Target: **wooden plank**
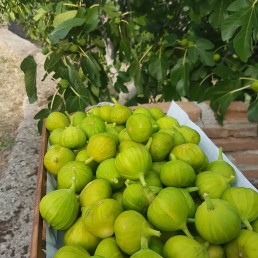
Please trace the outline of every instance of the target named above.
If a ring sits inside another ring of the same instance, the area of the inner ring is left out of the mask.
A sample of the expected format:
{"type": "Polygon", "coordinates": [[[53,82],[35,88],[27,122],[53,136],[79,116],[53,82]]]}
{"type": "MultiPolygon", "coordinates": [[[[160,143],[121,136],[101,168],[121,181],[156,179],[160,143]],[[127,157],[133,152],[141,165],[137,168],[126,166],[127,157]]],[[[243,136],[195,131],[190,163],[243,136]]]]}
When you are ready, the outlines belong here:
{"type": "Polygon", "coordinates": [[[40,150],[39,157],[38,168],[38,172],[37,183],[34,202],[34,210],[33,217],[32,232],[30,250],[30,258],[45,258],[46,256],[44,249],[46,248],[45,243],[46,229],[44,223],[39,211],[39,205],[41,198],[45,195],[46,191],[46,170],[44,167],[44,156],[47,150],[48,138],[48,133],[45,126],[45,121],[44,121],[42,130],[40,150]]]}

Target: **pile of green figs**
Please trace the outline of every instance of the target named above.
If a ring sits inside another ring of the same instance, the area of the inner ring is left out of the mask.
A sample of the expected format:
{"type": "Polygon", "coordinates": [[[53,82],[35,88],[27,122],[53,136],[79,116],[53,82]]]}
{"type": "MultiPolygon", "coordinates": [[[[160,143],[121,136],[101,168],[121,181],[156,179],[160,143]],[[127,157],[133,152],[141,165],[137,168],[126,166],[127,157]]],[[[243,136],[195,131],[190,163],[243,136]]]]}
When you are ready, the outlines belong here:
{"type": "Polygon", "coordinates": [[[44,122],[49,134],[49,146],[44,156],[44,167],[56,180],[56,189],[47,193],[40,201],[40,215],[51,227],[64,232],[63,245],[55,254],[54,258],[84,258],[88,257],[111,258],[144,258],[161,258],[258,258],[258,193],[251,188],[235,187],[236,175],[234,168],[223,159],[222,148],[219,148],[218,159],[211,162],[200,146],[200,136],[197,131],[187,126],[179,124],[178,120],[165,114],[159,107],[151,107],[137,106],[134,110],[120,104],[114,98],[112,103],[95,106],[84,112],[78,111],[71,114],[58,112],[51,112],[44,122]]]}

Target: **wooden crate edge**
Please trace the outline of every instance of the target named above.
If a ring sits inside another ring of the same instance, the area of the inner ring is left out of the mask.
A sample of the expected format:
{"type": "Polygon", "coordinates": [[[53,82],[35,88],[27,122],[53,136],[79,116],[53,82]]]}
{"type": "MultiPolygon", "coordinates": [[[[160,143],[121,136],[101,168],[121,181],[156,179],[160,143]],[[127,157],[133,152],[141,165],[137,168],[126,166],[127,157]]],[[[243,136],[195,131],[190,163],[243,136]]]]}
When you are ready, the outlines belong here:
{"type": "Polygon", "coordinates": [[[47,150],[48,140],[48,134],[47,130],[45,126],[45,120],[43,123],[41,138],[39,157],[38,164],[38,170],[36,190],[34,200],[34,207],[32,227],[32,231],[30,249],[30,258],[45,258],[46,256],[45,251],[44,253],[45,246],[44,242],[46,233],[45,228],[44,222],[40,214],[39,209],[39,205],[41,198],[45,195],[46,191],[46,171],[44,167],[44,156],[47,150]]]}

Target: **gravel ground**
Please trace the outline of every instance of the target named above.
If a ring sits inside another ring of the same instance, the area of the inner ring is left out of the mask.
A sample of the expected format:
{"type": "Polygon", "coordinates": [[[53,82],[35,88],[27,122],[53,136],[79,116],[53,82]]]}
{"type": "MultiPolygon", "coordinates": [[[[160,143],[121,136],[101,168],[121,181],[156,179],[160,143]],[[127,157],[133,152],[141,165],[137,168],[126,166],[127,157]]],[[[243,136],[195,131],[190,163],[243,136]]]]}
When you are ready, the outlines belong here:
{"type": "Polygon", "coordinates": [[[43,56],[35,45],[21,38],[8,30],[4,26],[0,30],[0,106],[1,113],[0,122],[0,178],[1,182],[0,187],[0,258],[19,257],[29,257],[29,247],[31,239],[32,220],[35,188],[36,188],[38,155],[40,140],[40,136],[37,130],[37,122],[33,118],[36,112],[45,106],[44,99],[54,90],[54,86],[52,82],[47,80],[41,83],[41,80],[44,72],[42,66],[43,62],[39,63],[38,78],[38,102],[34,104],[29,104],[24,89],[24,81],[23,74],[19,67],[22,60],[30,53],[34,56],[36,61],[42,60],[43,56]]]}

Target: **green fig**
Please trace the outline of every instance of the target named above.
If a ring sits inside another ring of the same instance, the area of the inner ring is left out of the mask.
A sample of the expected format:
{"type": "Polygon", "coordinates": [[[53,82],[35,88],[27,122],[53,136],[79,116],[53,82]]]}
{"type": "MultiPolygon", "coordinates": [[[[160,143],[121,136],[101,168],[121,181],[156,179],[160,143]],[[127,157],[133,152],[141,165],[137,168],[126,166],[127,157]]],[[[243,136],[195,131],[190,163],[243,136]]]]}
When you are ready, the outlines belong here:
{"type": "Polygon", "coordinates": [[[86,113],[82,111],[78,111],[74,113],[71,115],[71,120],[73,121],[73,125],[76,126],[80,126],[81,123],[84,118],[86,118],[86,113]]]}
{"type": "Polygon", "coordinates": [[[104,239],[98,244],[98,245],[95,251],[94,255],[98,255],[104,257],[121,258],[125,258],[125,256],[118,246],[116,242],[116,241],[115,237],[108,237],[104,239]]]}
{"type": "Polygon", "coordinates": [[[135,180],[139,179],[144,187],[146,184],[144,177],[147,174],[151,167],[152,163],[152,159],[150,154],[146,148],[141,146],[138,147],[133,147],[129,148],[118,154],[116,158],[115,157],[115,162],[116,166],[119,171],[120,175],[126,179],[135,180]]]}
{"type": "Polygon", "coordinates": [[[56,253],[53,258],[87,258],[91,257],[89,253],[82,247],[74,245],[68,245],[61,247],[56,253]]]}
{"type": "Polygon", "coordinates": [[[226,178],[223,176],[219,174],[209,171],[203,171],[205,172],[201,172],[196,176],[195,185],[198,189],[199,196],[202,198],[204,193],[208,193],[211,199],[212,198],[221,198],[222,195],[225,190],[229,188],[231,183],[235,180],[234,176],[231,177],[233,178],[226,178]]]}
{"type": "Polygon", "coordinates": [[[132,114],[132,110],[125,106],[120,104],[113,98],[112,99],[115,105],[114,106],[111,113],[111,122],[119,125],[121,124],[125,124],[127,120],[132,114]]]}
{"type": "Polygon", "coordinates": [[[72,184],[73,178],[77,179],[75,181],[75,191],[76,193],[80,193],[83,188],[92,180],[93,176],[93,174],[91,168],[83,162],[81,161],[71,161],[67,163],[59,170],[57,177],[57,187],[58,189],[63,188],[70,188],[72,184]]]}
{"type": "Polygon", "coordinates": [[[56,111],[55,112],[51,112],[47,117],[45,121],[45,125],[46,129],[50,132],[57,128],[64,128],[68,126],[69,126],[69,120],[67,116],[63,113],[56,111]]]}
{"type": "Polygon", "coordinates": [[[126,130],[129,136],[132,140],[136,142],[143,143],[145,142],[151,137],[153,128],[152,127],[152,123],[150,118],[146,115],[139,113],[132,115],[127,119],[126,126],[126,130]]]}
{"type": "Polygon", "coordinates": [[[154,118],[151,113],[149,109],[149,108],[141,106],[139,106],[133,110],[133,115],[138,114],[143,114],[147,116],[148,116],[148,117],[153,119],[154,118]]]}
{"type": "Polygon", "coordinates": [[[226,189],[223,193],[221,198],[227,201],[233,205],[237,210],[241,218],[242,222],[249,230],[253,230],[253,229],[250,223],[258,218],[258,193],[252,189],[251,188],[239,187],[233,187],[226,189]]]}
{"type": "Polygon", "coordinates": [[[200,205],[197,208],[195,215],[195,225],[197,230],[201,237],[210,243],[217,244],[224,244],[238,237],[240,233],[241,229],[241,219],[236,209],[227,201],[220,199],[210,199],[208,195],[205,192],[204,197],[205,201],[200,205]]]}
{"type": "Polygon", "coordinates": [[[151,228],[149,224],[143,215],[136,211],[133,210],[123,211],[123,212],[119,214],[115,221],[114,226],[114,230],[117,244],[121,250],[125,253],[129,255],[133,254],[141,249],[141,240],[142,236],[146,236],[148,240],[151,236],[160,236],[160,231],[151,228]]]}
{"type": "Polygon", "coordinates": [[[82,208],[82,217],[84,224],[88,231],[94,235],[95,236],[103,239],[104,238],[111,237],[114,233],[114,223],[118,215],[122,212],[122,208],[118,201],[115,200],[110,198],[106,198],[108,199],[102,199],[94,203],[89,205],[82,208]]]}
{"type": "Polygon", "coordinates": [[[154,107],[150,107],[149,110],[152,116],[155,120],[158,120],[160,118],[165,116],[165,115],[162,109],[158,107],[152,106],[154,107]]]}
{"type": "Polygon", "coordinates": [[[193,186],[194,182],[195,182],[196,176],[194,169],[187,163],[183,161],[179,160],[177,160],[174,156],[174,159],[165,163],[161,168],[160,177],[161,182],[166,186],[181,187],[186,187],[193,186]]]}
{"type": "Polygon", "coordinates": [[[100,108],[99,106],[92,106],[89,110],[88,109],[86,113],[89,114],[91,114],[95,116],[99,116],[99,112],[100,108]]]}
{"type": "Polygon", "coordinates": [[[123,188],[121,187],[125,186],[125,179],[121,177],[119,171],[116,166],[115,163],[115,158],[109,158],[111,159],[107,159],[100,163],[96,171],[96,178],[102,178],[108,181],[113,190],[117,190],[123,188]]]}
{"type": "Polygon", "coordinates": [[[152,141],[149,150],[153,161],[161,161],[165,160],[171,150],[173,146],[173,137],[170,135],[164,132],[157,132],[152,135],[152,141]]]}
{"type": "Polygon", "coordinates": [[[73,245],[80,246],[84,248],[90,253],[94,253],[95,250],[101,239],[95,236],[89,232],[85,226],[81,216],[80,216],[69,229],[66,230],[64,236],[64,244],[67,245],[73,245]]]}
{"type": "Polygon", "coordinates": [[[104,105],[100,107],[99,110],[99,117],[103,120],[108,123],[109,123],[113,122],[111,120],[111,115],[114,107],[110,105],[104,105]]]}
{"type": "Polygon", "coordinates": [[[83,130],[87,137],[88,138],[99,133],[102,133],[106,131],[106,126],[104,120],[97,116],[91,114],[84,118],[80,124],[81,129],[83,130]]]}
{"type": "Polygon", "coordinates": [[[50,131],[49,140],[50,145],[60,145],[60,139],[63,132],[65,128],[58,128],[54,129],[51,133],[50,131]]]}
{"type": "Polygon", "coordinates": [[[100,133],[90,137],[87,147],[87,154],[88,154],[90,158],[84,162],[86,163],[86,164],[94,160],[99,163],[107,159],[115,157],[116,153],[117,145],[115,139],[110,135],[106,133],[100,133]]]}
{"type": "Polygon", "coordinates": [[[186,226],[189,208],[184,195],[179,189],[172,187],[166,187],[158,193],[156,197],[149,206],[147,213],[147,217],[151,224],[155,226],[158,230],[173,231],[182,230],[187,235],[191,237],[191,234],[186,226]]]}
{"type": "Polygon", "coordinates": [[[157,123],[160,129],[169,128],[173,128],[175,126],[180,126],[180,125],[177,119],[174,118],[166,115],[162,117],[157,120],[157,123]]]}
{"type": "Polygon", "coordinates": [[[223,154],[222,152],[223,150],[221,146],[219,149],[219,152],[218,159],[207,164],[209,165],[206,166],[206,170],[208,170],[222,175],[228,178],[232,177],[233,175],[235,178],[236,174],[234,168],[228,163],[227,162],[223,160],[223,154]]]}
{"type": "Polygon", "coordinates": [[[234,239],[230,242],[225,245],[226,257],[229,258],[257,258],[258,250],[258,233],[250,230],[242,229],[238,237],[234,239]]]}
{"type": "Polygon", "coordinates": [[[175,159],[181,160],[187,163],[192,166],[195,171],[198,172],[203,168],[207,161],[207,157],[206,155],[200,147],[199,145],[192,143],[185,143],[174,147],[171,151],[170,154],[172,154],[177,158],[175,159]]]}
{"type": "Polygon", "coordinates": [[[194,239],[183,235],[177,235],[179,236],[174,236],[168,239],[165,244],[164,246],[163,253],[163,257],[166,258],[195,258],[209,258],[209,256],[207,251],[205,247],[194,239]]]}
{"type": "Polygon", "coordinates": [[[176,128],[184,137],[186,142],[187,143],[193,143],[198,145],[200,142],[200,134],[194,129],[190,127],[185,125],[182,125],[176,128]]]}
{"type": "Polygon", "coordinates": [[[111,197],[112,193],[112,189],[110,185],[107,180],[100,178],[99,179],[95,179],[90,182],[85,186],[81,192],[79,197],[80,203],[81,206],[84,207],[91,204],[96,202],[102,199],[109,198],[111,197]]]}
{"type": "Polygon", "coordinates": [[[123,192],[122,199],[122,204],[125,210],[135,210],[143,214],[146,213],[147,210],[150,204],[153,200],[155,196],[148,187],[144,187],[140,184],[139,183],[135,183],[127,186],[123,192]]]}
{"type": "Polygon", "coordinates": [[[60,138],[60,145],[67,148],[74,149],[78,149],[82,147],[86,144],[86,136],[84,132],[81,128],[71,125],[70,126],[65,128],[60,138]]]}
{"type": "Polygon", "coordinates": [[[73,151],[68,148],[63,147],[58,145],[52,145],[47,151],[44,156],[44,160],[43,160],[45,168],[46,168],[48,172],[52,174],[57,175],[60,168],[70,161],[76,160],[75,159],[75,155],[73,151]]]}
{"type": "Polygon", "coordinates": [[[73,224],[77,218],[79,210],[79,202],[77,197],[75,193],[75,177],[72,184],[71,189],[60,189],[52,191],[48,193],[41,199],[39,207],[40,213],[43,219],[49,223],[54,229],[59,230],[65,230],[69,228],[73,224]]]}

